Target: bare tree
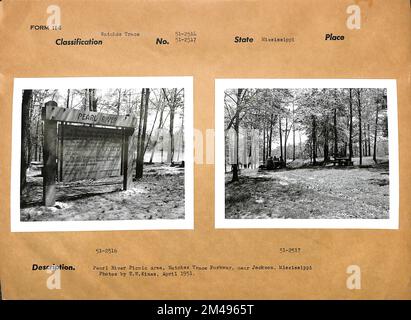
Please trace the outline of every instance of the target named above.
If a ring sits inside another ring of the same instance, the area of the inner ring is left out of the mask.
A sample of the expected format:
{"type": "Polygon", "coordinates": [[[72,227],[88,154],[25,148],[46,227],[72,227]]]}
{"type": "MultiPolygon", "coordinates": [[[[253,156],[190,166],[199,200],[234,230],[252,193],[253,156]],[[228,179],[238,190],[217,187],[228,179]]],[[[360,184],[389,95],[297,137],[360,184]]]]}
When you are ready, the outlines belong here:
{"type": "Polygon", "coordinates": [[[357,89],[357,93],[358,111],[359,131],[359,158],[360,156],[359,164],[362,165],[362,155],[363,157],[362,150],[362,117],[361,110],[362,112],[361,99],[361,89],[357,89]]]}
{"type": "Polygon", "coordinates": [[[29,149],[31,148],[30,143],[30,109],[32,104],[33,90],[23,90],[22,107],[22,111],[21,142],[22,140],[21,149],[21,163],[20,186],[20,193],[25,189],[27,183],[26,176],[26,172],[29,165],[29,149]]]}
{"type": "Polygon", "coordinates": [[[150,89],[142,89],[141,97],[140,114],[138,131],[137,146],[136,172],[136,179],[141,179],[143,176],[144,154],[145,150],[146,130],[147,126],[148,108],[149,101],[150,89]]]}
{"type": "Polygon", "coordinates": [[[352,90],[350,87],[349,92],[349,161],[352,161],[353,153],[353,114],[352,95],[352,90]]]}
{"type": "Polygon", "coordinates": [[[238,171],[239,167],[239,134],[240,116],[241,104],[240,106],[241,99],[241,95],[243,91],[243,89],[238,89],[237,92],[236,106],[235,115],[234,125],[235,135],[235,162],[233,165],[233,170],[232,182],[239,181],[238,171]]]}

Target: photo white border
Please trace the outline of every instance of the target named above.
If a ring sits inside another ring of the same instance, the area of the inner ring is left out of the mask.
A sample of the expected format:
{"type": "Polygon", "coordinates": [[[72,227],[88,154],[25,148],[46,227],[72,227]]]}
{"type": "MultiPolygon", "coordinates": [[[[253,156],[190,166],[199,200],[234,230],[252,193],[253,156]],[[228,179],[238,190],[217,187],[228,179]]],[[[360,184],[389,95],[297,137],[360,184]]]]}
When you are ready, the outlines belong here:
{"type": "Polygon", "coordinates": [[[398,138],[397,97],[397,91],[396,80],[390,79],[216,79],[215,84],[215,198],[215,225],[216,229],[243,228],[277,228],[344,229],[399,229],[399,171],[398,138]],[[387,94],[389,139],[389,178],[390,206],[389,219],[225,219],[225,183],[224,156],[225,152],[224,125],[224,93],[226,89],[234,89],[236,88],[387,88],[387,94]]]}
{"type": "Polygon", "coordinates": [[[14,78],[12,125],[12,151],[11,174],[10,206],[11,218],[11,232],[39,232],[62,231],[101,231],[124,230],[194,230],[194,189],[193,144],[193,76],[182,76],[180,77],[70,77],[48,78],[14,78]],[[185,162],[185,219],[132,220],[88,221],[48,221],[26,222],[20,221],[20,165],[21,129],[22,89],[67,89],[69,88],[96,88],[100,89],[109,88],[184,88],[184,124],[185,152],[184,156],[185,162]]]}

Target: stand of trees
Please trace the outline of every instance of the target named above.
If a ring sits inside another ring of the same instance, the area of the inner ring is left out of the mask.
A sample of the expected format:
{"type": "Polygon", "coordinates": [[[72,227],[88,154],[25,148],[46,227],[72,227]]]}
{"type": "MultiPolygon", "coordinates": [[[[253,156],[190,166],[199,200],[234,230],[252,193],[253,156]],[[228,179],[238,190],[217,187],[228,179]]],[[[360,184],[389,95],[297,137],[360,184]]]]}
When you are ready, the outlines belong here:
{"type": "MultiPolygon", "coordinates": [[[[238,175],[239,167],[238,154],[241,142],[238,138],[239,130],[259,130],[259,139],[260,159],[265,163],[268,158],[275,156],[286,166],[290,160],[303,159],[309,159],[313,165],[325,164],[333,157],[359,158],[359,165],[363,164],[363,157],[373,157],[374,161],[378,162],[378,144],[387,143],[388,133],[386,89],[363,88],[339,89],[341,88],[313,89],[233,89],[225,91],[225,125],[226,135],[231,130],[235,131],[236,138],[232,141],[226,138],[226,149],[233,151],[237,156],[231,159],[232,175],[232,181],[238,181],[238,175]]],[[[384,156],[387,151],[383,148],[381,152],[384,156]]]]}
{"type": "Polygon", "coordinates": [[[118,88],[114,89],[97,89],[23,90],[22,95],[21,160],[21,192],[26,187],[26,172],[33,161],[41,162],[43,149],[43,123],[41,117],[41,110],[45,102],[52,100],[56,101],[59,107],[69,108],[121,115],[132,114],[137,117],[137,124],[130,145],[129,154],[136,158],[135,175],[138,180],[143,174],[143,165],[146,159],[150,164],[156,161],[172,163],[180,158],[184,151],[184,90],[179,88],[163,89],[156,89],[145,88],[141,89],[118,88]],[[156,155],[160,152],[161,156],[156,155]]]}

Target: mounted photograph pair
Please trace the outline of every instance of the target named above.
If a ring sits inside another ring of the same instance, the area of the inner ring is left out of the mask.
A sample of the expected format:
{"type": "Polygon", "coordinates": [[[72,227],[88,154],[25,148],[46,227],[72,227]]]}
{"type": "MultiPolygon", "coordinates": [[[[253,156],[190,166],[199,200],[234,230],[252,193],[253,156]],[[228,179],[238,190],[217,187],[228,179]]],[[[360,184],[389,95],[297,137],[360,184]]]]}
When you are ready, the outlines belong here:
{"type": "MultiPolygon", "coordinates": [[[[14,79],[11,194],[11,232],[194,229],[195,173],[193,152],[195,148],[206,149],[201,145],[194,144],[195,115],[202,112],[192,102],[196,94],[192,77],[123,77],[97,78],[18,78],[14,79]]],[[[215,130],[215,198],[214,227],[219,228],[333,228],[398,229],[399,195],[397,101],[396,80],[328,79],[215,79],[215,107],[215,122],[208,125],[215,130]]]]}

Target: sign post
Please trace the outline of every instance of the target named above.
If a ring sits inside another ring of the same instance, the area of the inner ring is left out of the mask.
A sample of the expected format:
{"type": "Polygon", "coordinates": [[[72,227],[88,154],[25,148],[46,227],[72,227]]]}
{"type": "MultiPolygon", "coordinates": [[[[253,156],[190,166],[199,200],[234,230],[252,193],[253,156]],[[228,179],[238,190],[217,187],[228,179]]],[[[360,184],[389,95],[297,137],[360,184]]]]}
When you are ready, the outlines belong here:
{"type": "MultiPolygon", "coordinates": [[[[44,136],[43,159],[44,164],[43,169],[43,201],[45,206],[54,206],[55,202],[56,188],[57,158],[56,156],[57,148],[57,122],[49,120],[44,120],[44,136]]],[[[45,108],[53,107],[57,107],[57,103],[53,101],[50,101],[45,104],[45,108]]]]}
{"type": "Polygon", "coordinates": [[[127,129],[123,129],[123,141],[122,150],[123,154],[122,155],[122,164],[123,184],[123,190],[127,190],[128,188],[128,161],[129,141],[129,136],[127,132],[127,129]]]}

